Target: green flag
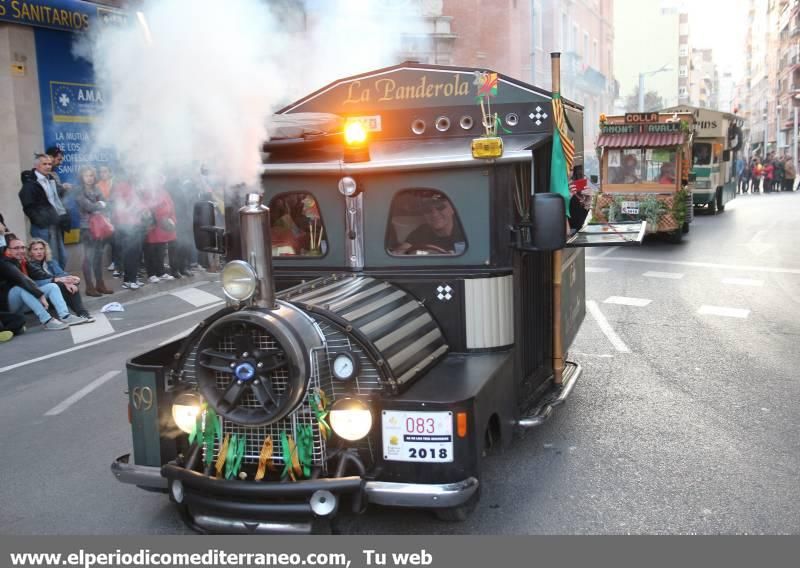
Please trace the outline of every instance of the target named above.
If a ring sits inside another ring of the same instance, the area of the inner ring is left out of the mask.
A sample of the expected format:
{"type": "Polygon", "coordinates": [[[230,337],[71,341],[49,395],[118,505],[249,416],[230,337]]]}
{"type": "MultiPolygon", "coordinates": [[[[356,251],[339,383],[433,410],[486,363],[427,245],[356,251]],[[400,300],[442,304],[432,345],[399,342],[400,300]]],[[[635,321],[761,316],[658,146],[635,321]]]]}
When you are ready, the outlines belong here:
{"type": "Polygon", "coordinates": [[[561,136],[558,129],[554,129],[551,159],[550,176],[550,192],[556,193],[562,196],[565,201],[565,206],[566,216],[570,217],[569,208],[570,197],[569,185],[569,181],[567,177],[567,171],[566,160],[562,149],[561,136]]]}

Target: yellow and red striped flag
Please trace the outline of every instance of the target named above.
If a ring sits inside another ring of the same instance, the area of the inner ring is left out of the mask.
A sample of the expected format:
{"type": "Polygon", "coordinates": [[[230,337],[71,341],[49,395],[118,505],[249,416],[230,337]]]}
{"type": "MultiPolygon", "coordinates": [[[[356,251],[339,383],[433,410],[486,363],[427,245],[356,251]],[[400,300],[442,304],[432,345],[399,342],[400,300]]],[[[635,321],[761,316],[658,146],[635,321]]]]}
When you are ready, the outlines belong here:
{"type": "Polygon", "coordinates": [[[563,102],[559,93],[554,92],[552,100],[553,114],[553,143],[551,156],[550,191],[557,193],[564,198],[566,214],[569,218],[569,205],[570,197],[569,184],[575,153],[575,147],[568,135],[563,102]]]}

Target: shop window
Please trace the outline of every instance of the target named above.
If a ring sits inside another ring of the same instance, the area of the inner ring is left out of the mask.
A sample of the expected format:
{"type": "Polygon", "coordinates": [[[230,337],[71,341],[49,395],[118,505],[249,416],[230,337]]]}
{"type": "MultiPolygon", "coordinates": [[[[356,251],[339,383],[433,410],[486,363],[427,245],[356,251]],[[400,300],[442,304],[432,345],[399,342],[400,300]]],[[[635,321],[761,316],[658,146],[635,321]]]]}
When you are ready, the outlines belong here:
{"type": "Polygon", "coordinates": [[[270,201],[272,253],[273,257],[316,257],[323,256],[327,253],[328,245],[327,233],[324,226],[317,201],[310,193],[297,192],[276,195],[270,201]]]}
{"type": "Polygon", "coordinates": [[[413,189],[402,191],[396,194],[392,202],[387,230],[386,245],[387,252],[392,256],[421,255],[456,256],[464,253],[467,247],[466,237],[456,211],[452,203],[442,192],[429,189],[413,189]]]}
{"type": "Polygon", "coordinates": [[[611,183],[620,184],[655,183],[674,184],[676,179],[676,162],[677,152],[670,148],[652,148],[650,149],[634,149],[614,150],[608,151],[608,170],[611,183]]]}

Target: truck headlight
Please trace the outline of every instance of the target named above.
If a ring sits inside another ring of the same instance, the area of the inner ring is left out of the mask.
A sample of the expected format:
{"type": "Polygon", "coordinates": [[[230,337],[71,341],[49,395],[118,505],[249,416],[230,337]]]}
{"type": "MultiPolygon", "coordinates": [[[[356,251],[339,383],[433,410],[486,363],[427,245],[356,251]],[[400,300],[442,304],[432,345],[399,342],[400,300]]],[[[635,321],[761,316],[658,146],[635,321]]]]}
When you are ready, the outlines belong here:
{"type": "Polygon", "coordinates": [[[222,282],[223,290],[226,296],[234,301],[243,302],[249,300],[254,294],[256,290],[257,280],[255,270],[246,262],[239,260],[235,260],[226,264],[222,272],[222,282]]]}
{"type": "Polygon", "coordinates": [[[345,398],[336,401],[331,407],[330,416],[331,427],[336,435],[346,440],[355,441],[362,439],[368,434],[372,426],[372,415],[368,406],[363,402],[357,399],[351,398],[345,398]]]}
{"type": "Polygon", "coordinates": [[[175,398],[171,409],[173,420],[178,427],[183,431],[187,433],[191,433],[195,425],[199,413],[201,409],[201,397],[194,393],[182,393],[175,398]]]}

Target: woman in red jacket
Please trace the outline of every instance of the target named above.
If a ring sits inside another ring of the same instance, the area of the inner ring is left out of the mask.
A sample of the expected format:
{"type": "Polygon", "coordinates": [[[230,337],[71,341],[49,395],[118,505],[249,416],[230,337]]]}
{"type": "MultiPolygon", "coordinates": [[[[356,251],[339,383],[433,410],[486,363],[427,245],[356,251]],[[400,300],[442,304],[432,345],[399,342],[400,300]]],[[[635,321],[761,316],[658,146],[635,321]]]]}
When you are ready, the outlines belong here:
{"type": "MultiPolygon", "coordinates": [[[[143,190],[143,198],[152,216],[152,222],[146,235],[144,255],[148,278],[151,283],[156,283],[162,280],[175,280],[177,262],[175,262],[176,218],[174,204],[168,192],[164,189],[163,178],[159,178],[143,190]],[[170,268],[168,272],[164,266],[164,256],[168,250],[170,268]]],[[[179,272],[176,277],[180,277],[179,272]]]]}

